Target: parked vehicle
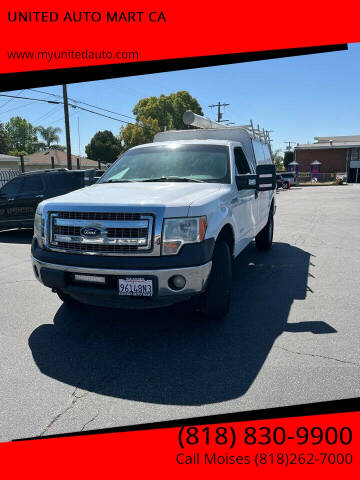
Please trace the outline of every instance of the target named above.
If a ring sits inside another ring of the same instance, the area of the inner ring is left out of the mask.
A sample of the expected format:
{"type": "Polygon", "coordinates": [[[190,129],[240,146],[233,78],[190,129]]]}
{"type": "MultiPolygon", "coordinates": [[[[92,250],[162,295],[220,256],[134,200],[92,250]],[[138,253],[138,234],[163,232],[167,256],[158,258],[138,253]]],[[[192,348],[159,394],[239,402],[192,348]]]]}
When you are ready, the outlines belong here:
{"type": "Polygon", "coordinates": [[[282,173],[276,173],[277,190],[279,188],[286,190],[290,188],[290,183],[289,179],[287,179],[283,178],[282,173]]]}
{"type": "Polygon", "coordinates": [[[292,186],[296,186],[297,182],[296,172],[281,172],[281,175],[284,180],[288,180],[291,187],[292,186]]]}
{"type": "Polygon", "coordinates": [[[20,174],[3,185],[0,189],[0,230],[15,228],[32,228],[34,223],[34,217],[38,205],[42,200],[64,194],[83,187],[92,183],[95,170],[77,170],[56,169],[48,170],[36,171],[20,174]]]}
{"type": "MultiPolygon", "coordinates": [[[[96,184],[57,198],[41,202],[36,212],[32,250],[32,259],[35,275],[44,285],[52,289],[65,302],[77,301],[92,305],[129,308],[146,308],[168,305],[187,300],[208,317],[223,317],[229,310],[232,278],[232,261],[255,238],[258,250],[268,250],[272,247],[276,178],[268,141],[242,127],[227,127],[217,124],[218,128],[162,132],[156,135],[153,143],[138,146],[129,150],[106,171],[96,184]]],[[[202,118],[193,114],[198,126],[202,118]]]]}

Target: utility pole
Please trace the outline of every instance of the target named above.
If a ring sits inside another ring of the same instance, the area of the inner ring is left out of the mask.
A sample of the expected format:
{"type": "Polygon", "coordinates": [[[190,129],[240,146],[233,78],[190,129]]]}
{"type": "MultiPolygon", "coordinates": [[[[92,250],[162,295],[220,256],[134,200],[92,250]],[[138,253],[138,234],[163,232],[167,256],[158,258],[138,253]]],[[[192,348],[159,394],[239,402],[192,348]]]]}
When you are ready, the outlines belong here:
{"type": "Polygon", "coordinates": [[[229,120],[224,120],[222,117],[223,115],[221,111],[221,107],[225,107],[231,105],[227,103],[221,103],[220,101],[216,104],[212,104],[207,107],[212,108],[218,107],[217,108],[217,123],[226,122],[229,120]]]}
{"type": "Polygon", "coordinates": [[[24,163],[24,159],[23,155],[20,155],[20,159],[21,171],[23,173],[25,172],[24,163]]]}
{"type": "Polygon", "coordinates": [[[296,144],[296,142],[288,141],[287,141],[283,143],[287,144],[286,151],[291,151],[292,147],[291,148],[291,144],[296,144]]]}
{"type": "Polygon", "coordinates": [[[79,157],[81,157],[81,153],[80,140],[80,130],[79,119],[79,115],[77,119],[78,121],[78,153],[79,157]]]}
{"type": "Polygon", "coordinates": [[[68,109],[68,107],[67,85],[63,84],[63,96],[64,110],[65,124],[66,138],[67,160],[67,167],[70,171],[72,168],[71,145],[70,136],[69,114],[68,109]]]}

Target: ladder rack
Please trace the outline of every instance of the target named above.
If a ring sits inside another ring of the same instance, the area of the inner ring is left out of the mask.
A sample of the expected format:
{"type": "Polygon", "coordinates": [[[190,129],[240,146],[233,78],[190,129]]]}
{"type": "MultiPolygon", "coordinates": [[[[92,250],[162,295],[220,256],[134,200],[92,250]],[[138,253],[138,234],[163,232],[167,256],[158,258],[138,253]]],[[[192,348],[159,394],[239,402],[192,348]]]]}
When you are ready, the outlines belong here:
{"type": "Polygon", "coordinates": [[[252,120],[250,120],[250,123],[246,125],[239,125],[239,127],[243,128],[249,132],[255,140],[259,140],[270,145],[271,140],[270,135],[270,131],[264,129],[260,129],[259,123],[255,128],[252,120]]]}

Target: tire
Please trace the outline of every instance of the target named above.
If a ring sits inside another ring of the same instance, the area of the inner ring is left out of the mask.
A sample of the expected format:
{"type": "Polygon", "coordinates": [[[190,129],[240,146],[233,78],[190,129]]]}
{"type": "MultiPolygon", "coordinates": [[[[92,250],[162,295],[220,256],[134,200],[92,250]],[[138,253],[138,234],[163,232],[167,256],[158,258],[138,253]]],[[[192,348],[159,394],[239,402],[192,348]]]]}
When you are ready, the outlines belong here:
{"type": "Polygon", "coordinates": [[[285,190],[290,188],[288,182],[283,182],[282,185],[282,189],[283,189],[285,190]]]}
{"type": "Polygon", "coordinates": [[[271,210],[270,212],[268,220],[268,221],[265,227],[257,234],[255,238],[256,246],[258,250],[263,251],[271,249],[273,240],[273,214],[271,210]]]}
{"type": "Polygon", "coordinates": [[[75,305],[79,304],[79,302],[69,295],[64,293],[62,290],[56,290],[56,292],[61,301],[65,304],[70,306],[71,305],[75,305]]]}
{"type": "Polygon", "coordinates": [[[200,304],[200,311],[206,318],[220,319],[226,316],[229,312],[231,297],[232,275],[232,258],[229,245],[224,241],[219,240],[215,246],[212,261],[212,267],[205,293],[202,296],[200,304]]]}

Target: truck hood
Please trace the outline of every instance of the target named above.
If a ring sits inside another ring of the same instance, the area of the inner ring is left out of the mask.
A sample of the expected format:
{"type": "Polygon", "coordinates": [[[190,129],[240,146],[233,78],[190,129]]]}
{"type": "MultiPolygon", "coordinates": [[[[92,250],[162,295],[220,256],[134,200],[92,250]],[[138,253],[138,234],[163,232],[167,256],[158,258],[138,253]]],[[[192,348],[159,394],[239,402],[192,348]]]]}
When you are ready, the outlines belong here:
{"type": "Polygon", "coordinates": [[[218,196],[220,190],[226,185],[211,183],[191,183],[169,182],[160,182],[156,183],[119,183],[97,184],[42,202],[43,206],[59,209],[63,208],[67,210],[75,207],[98,207],[102,206],[117,207],[129,207],[135,210],[144,210],[145,205],[148,212],[152,207],[167,210],[171,208],[173,214],[186,215],[189,207],[195,202],[198,204],[212,200],[218,196]]]}

